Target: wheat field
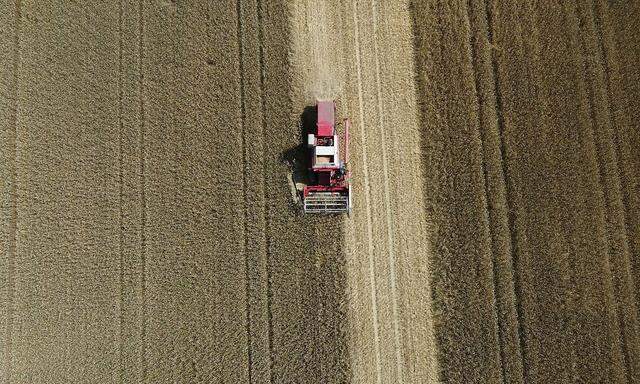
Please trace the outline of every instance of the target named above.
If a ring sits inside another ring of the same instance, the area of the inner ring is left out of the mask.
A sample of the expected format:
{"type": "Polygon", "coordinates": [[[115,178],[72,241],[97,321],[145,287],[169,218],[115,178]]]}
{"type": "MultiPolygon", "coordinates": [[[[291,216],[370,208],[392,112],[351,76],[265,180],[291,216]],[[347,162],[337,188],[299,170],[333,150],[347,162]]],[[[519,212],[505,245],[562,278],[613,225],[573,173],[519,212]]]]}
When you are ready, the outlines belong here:
{"type": "Polygon", "coordinates": [[[463,1],[407,0],[126,0],[99,2],[2,0],[0,10],[0,383],[640,383],[639,282],[640,256],[640,3],[632,1],[531,2],[510,0],[463,1]],[[351,216],[304,216],[291,188],[292,161],[305,157],[301,119],[317,98],[336,99],[339,116],[352,119],[350,163],[354,206],[351,216]]]}

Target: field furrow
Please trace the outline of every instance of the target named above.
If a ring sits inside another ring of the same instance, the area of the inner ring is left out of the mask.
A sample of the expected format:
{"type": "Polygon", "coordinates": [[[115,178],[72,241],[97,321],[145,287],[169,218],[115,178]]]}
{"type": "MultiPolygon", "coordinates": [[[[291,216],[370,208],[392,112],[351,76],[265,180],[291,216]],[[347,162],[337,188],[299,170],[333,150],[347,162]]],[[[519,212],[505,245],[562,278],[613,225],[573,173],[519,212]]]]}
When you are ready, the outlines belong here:
{"type": "Polygon", "coordinates": [[[499,332],[502,381],[510,383],[524,383],[522,345],[522,329],[517,290],[518,285],[513,256],[517,246],[512,207],[514,203],[506,179],[506,156],[502,134],[504,128],[499,91],[495,55],[493,48],[492,23],[491,15],[486,3],[469,2],[467,8],[470,32],[472,58],[475,75],[475,81],[483,155],[483,167],[487,214],[489,222],[489,230],[492,242],[492,263],[496,312],[499,332]]]}
{"type": "Polygon", "coordinates": [[[262,75],[260,41],[257,4],[238,1],[238,22],[240,45],[239,63],[242,73],[243,88],[241,104],[243,127],[244,229],[244,246],[247,280],[247,314],[248,360],[249,380],[250,384],[270,382],[271,373],[270,326],[268,276],[267,272],[266,215],[265,184],[267,179],[264,170],[265,133],[264,128],[262,75]]]}

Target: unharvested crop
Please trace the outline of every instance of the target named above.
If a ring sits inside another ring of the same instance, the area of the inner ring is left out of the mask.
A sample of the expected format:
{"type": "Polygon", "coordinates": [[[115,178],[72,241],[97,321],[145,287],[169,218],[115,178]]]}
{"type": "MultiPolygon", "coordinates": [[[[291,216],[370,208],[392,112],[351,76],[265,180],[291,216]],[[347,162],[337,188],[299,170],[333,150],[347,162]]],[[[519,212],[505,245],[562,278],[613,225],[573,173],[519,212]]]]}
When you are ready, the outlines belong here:
{"type": "Polygon", "coordinates": [[[639,6],[633,2],[537,2],[516,1],[354,0],[123,1],[101,3],[50,1],[0,2],[0,382],[437,383],[637,382],[640,374],[638,314],[640,131],[639,6]],[[351,217],[302,216],[288,184],[291,158],[303,156],[300,114],[319,97],[337,99],[340,117],[351,117],[351,163],[355,207],[351,217]]]}
{"type": "Polygon", "coordinates": [[[634,76],[622,70],[614,54],[616,42],[611,34],[610,5],[601,2],[531,7],[527,2],[448,3],[416,2],[414,16],[416,31],[419,93],[423,118],[426,183],[439,193],[425,192],[439,231],[434,232],[434,243],[440,246],[432,261],[436,331],[443,379],[456,382],[568,382],[578,380],[610,382],[634,381],[637,373],[637,303],[634,290],[635,219],[629,220],[638,204],[628,191],[636,186],[628,133],[631,124],[627,113],[617,113],[614,105],[627,106],[629,96],[620,82],[623,76],[634,76]]]}

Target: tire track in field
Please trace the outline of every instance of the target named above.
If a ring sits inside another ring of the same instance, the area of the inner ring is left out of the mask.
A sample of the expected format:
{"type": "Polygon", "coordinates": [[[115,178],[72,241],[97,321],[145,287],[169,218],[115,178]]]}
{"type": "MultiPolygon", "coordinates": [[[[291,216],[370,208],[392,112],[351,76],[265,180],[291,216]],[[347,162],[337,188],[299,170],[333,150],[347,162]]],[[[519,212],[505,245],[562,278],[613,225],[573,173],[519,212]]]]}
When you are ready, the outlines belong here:
{"type": "MultiPolygon", "coordinates": [[[[615,65],[617,98],[621,102],[617,114],[623,119],[624,125],[617,130],[617,143],[622,172],[621,174],[624,192],[623,199],[623,206],[626,217],[626,228],[630,257],[628,271],[633,292],[633,302],[637,310],[640,293],[638,289],[640,242],[640,221],[637,213],[640,209],[639,189],[640,161],[640,143],[638,134],[640,121],[638,103],[640,92],[638,92],[640,83],[639,79],[637,47],[639,39],[638,17],[640,8],[638,2],[601,3],[601,7],[609,29],[607,35],[615,57],[615,65]]],[[[640,357],[640,352],[635,352],[634,357],[636,368],[636,378],[640,369],[637,362],[640,357]]]]}
{"type": "Polygon", "coordinates": [[[399,384],[403,382],[402,355],[402,348],[398,323],[398,311],[396,282],[395,261],[393,227],[393,221],[390,209],[390,200],[388,168],[388,158],[386,148],[386,137],[384,121],[384,112],[382,102],[382,93],[378,39],[377,5],[375,0],[371,0],[374,52],[376,86],[377,98],[378,124],[380,131],[382,154],[384,189],[384,197],[385,213],[387,232],[387,243],[389,264],[392,307],[395,350],[396,358],[396,366],[399,384]]]}
{"type": "Polygon", "coordinates": [[[590,8],[586,10],[589,27],[589,33],[592,37],[596,57],[592,69],[594,78],[592,86],[597,88],[591,99],[594,110],[593,121],[596,156],[600,177],[603,182],[605,217],[605,227],[610,255],[609,267],[612,272],[612,280],[614,291],[613,297],[618,325],[618,337],[622,351],[622,363],[626,380],[631,382],[633,376],[631,359],[634,357],[629,348],[633,348],[628,339],[627,328],[630,321],[625,310],[628,306],[624,285],[628,283],[621,275],[621,270],[618,258],[622,257],[622,263],[627,264],[628,256],[628,240],[625,235],[621,240],[617,235],[619,226],[624,224],[624,208],[622,207],[618,160],[613,137],[613,132],[616,122],[612,114],[609,85],[609,74],[608,61],[603,40],[601,21],[597,14],[595,5],[591,4],[590,8]]]}
{"type": "Polygon", "coordinates": [[[21,13],[22,9],[20,0],[16,0],[14,6],[14,21],[13,62],[13,91],[13,109],[11,112],[9,126],[13,128],[8,145],[12,152],[12,156],[10,170],[11,174],[10,201],[9,238],[9,245],[7,255],[7,301],[5,347],[5,362],[6,382],[9,383],[11,378],[13,338],[13,322],[15,287],[15,262],[17,251],[17,216],[18,212],[17,205],[17,137],[19,82],[20,54],[21,13]]]}
{"type": "Polygon", "coordinates": [[[520,107],[515,94],[515,89],[511,85],[509,68],[507,58],[503,55],[504,49],[510,49],[514,59],[522,56],[522,41],[517,37],[522,35],[520,24],[514,28],[516,32],[510,35],[504,30],[510,28],[508,23],[503,22],[501,12],[508,14],[512,10],[505,3],[506,11],[502,10],[500,3],[493,3],[487,0],[484,5],[487,22],[487,32],[490,49],[491,73],[496,100],[497,124],[497,137],[500,153],[500,164],[505,180],[505,196],[508,225],[508,240],[511,245],[509,254],[513,267],[513,286],[517,323],[517,341],[521,356],[521,378],[526,382],[534,377],[537,363],[536,340],[531,340],[534,329],[532,315],[528,313],[536,304],[536,299],[530,294],[533,277],[532,267],[529,260],[533,249],[526,228],[526,205],[519,183],[523,182],[518,165],[514,160],[523,155],[518,151],[516,138],[512,137],[514,127],[522,122],[523,117],[517,112],[520,107]]]}
{"type": "MultiPolygon", "coordinates": [[[[630,255],[637,254],[637,244],[634,240],[634,217],[633,212],[637,211],[638,206],[637,188],[637,174],[632,171],[634,167],[631,160],[632,154],[629,142],[629,131],[632,124],[628,113],[618,113],[615,115],[621,119],[617,124],[617,128],[614,132],[614,145],[618,167],[618,178],[620,182],[622,211],[627,243],[630,255]]],[[[608,88],[616,90],[615,98],[621,104],[623,112],[629,110],[629,97],[626,91],[619,91],[625,87],[617,85],[625,82],[623,67],[624,63],[620,52],[625,49],[619,47],[614,35],[615,31],[607,30],[605,41],[608,53],[607,65],[610,69],[609,72],[613,72],[614,84],[610,84],[613,81],[609,78],[608,88]]],[[[600,17],[604,29],[612,25],[610,11],[606,3],[600,2],[600,17]]],[[[632,289],[633,302],[637,303],[637,297],[636,293],[637,283],[635,277],[632,272],[633,268],[631,260],[629,260],[628,267],[629,283],[632,289]]]]}
{"type": "Polygon", "coordinates": [[[124,244],[124,174],[123,163],[124,159],[123,150],[123,111],[124,107],[123,64],[123,27],[124,17],[123,0],[120,0],[118,12],[118,34],[119,38],[118,55],[118,173],[118,181],[119,217],[118,221],[119,231],[119,286],[118,315],[118,342],[119,379],[120,383],[124,382],[125,369],[124,366],[124,343],[123,332],[125,320],[124,315],[124,244]]]}
{"type": "MultiPolygon", "coordinates": [[[[629,246],[629,228],[626,213],[628,210],[626,198],[622,190],[623,180],[621,169],[621,158],[618,132],[621,128],[620,125],[625,125],[624,122],[619,122],[617,118],[619,116],[613,108],[611,100],[613,95],[612,77],[616,77],[619,72],[618,61],[615,57],[615,48],[612,43],[605,34],[604,27],[609,24],[609,20],[605,20],[606,14],[605,5],[601,3],[593,11],[594,21],[597,26],[598,38],[600,52],[600,56],[602,60],[606,97],[606,106],[610,120],[611,129],[610,136],[612,151],[614,173],[617,180],[615,188],[616,195],[619,195],[620,204],[622,205],[621,218],[626,231],[625,241],[628,248],[629,246]]],[[[619,98],[615,99],[620,102],[619,98]]]]}
{"type": "MultiPolygon", "coordinates": [[[[596,131],[598,124],[598,119],[594,114],[594,104],[598,102],[594,100],[594,96],[592,91],[589,96],[589,101],[591,105],[591,115],[593,131],[591,135],[596,162],[598,179],[598,185],[601,185],[603,199],[602,203],[605,210],[605,227],[609,225],[611,219],[609,218],[610,212],[609,191],[607,191],[605,180],[607,180],[605,168],[606,161],[603,158],[600,140],[596,131]]],[[[614,302],[614,306],[613,311],[616,316],[618,337],[620,342],[624,368],[624,373],[627,381],[629,381],[628,357],[626,343],[623,330],[624,326],[623,315],[620,314],[620,299],[618,290],[617,275],[615,272],[615,261],[611,260],[612,256],[609,254],[607,257],[607,272],[610,277],[614,292],[612,298],[614,302]]],[[[609,249],[612,247],[610,238],[611,234],[607,233],[607,241],[609,249]]],[[[607,228],[605,231],[610,232],[607,228]]]]}
{"type": "Polygon", "coordinates": [[[374,346],[376,361],[377,383],[382,383],[382,371],[381,360],[377,302],[373,238],[370,197],[370,191],[367,156],[366,145],[367,139],[364,124],[364,106],[362,84],[362,77],[359,28],[359,24],[357,10],[357,0],[352,0],[353,12],[354,34],[354,46],[356,57],[357,83],[358,93],[359,117],[359,123],[361,136],[362,146],[363,171],[363,180],[365,188],[365,198],[367,230],[369,267],[369,271],[373,317],[374,341],[374,346]]]}
{"type": "Polygon", "coordinates": [[[121,302],[120,313],[121,355],[120,360],[122,377],[120,382],[125,383],[131,381],[141,382],[142,344],[142,277],[140,239],[142,231],[141,225],[142,207],[140,196],[140,155],[139,138],[141,121],[140,108],[140,78],[139,35],[140,11],[138,1],[120,1],[122,9],[119,31],[121,35],[122,51],[122,71],[120,75],[122,97],[120,101],[122,110],[118,146],[120,150],[122,162],[120,168],[122,174],[118,194],[122,193],[119,197],[122,208],[120,215],[122,240],[120,246],[121,261],[120,282],[120,296],[121,302]]]}
{"type": "MultiPolygon", "coordinates": [[[[602,260],[599,268],[603,278],[603,298],[605,310],[604,320],[608,323],[606,335],[616,340],[611,347],[611,354],[616,361],[624,359],[620,337],[621,333],[620,322],[616,302],[612,264],[607,231],[606,202],[600,156],[595,136],[598,123],[594,98],[594,93],[592,75],[593,60],[589,60],[589,49],[586,44],[589,35],[576,4],[568,3],[564,9],[565,17],[568,21],[572,41],[571,45],[575,47],[574,55],[576,59],[575,69],[576,77],[575,83],[580,100],[577,113],[579,120],[584,132],[585,162],[586,173],[590,179],[593,192],[592,198],[596,207],[594,215],[597,221],[597,246],[602,260]]],[[[616,367],[614,371],[618,378],[623,381],[624,369],[616,367]]]]}
{"type": "Polygon", "coordinates": [[[265,178],[264,130],[263,105],[262,99],[264,91],[261,80],[262,73],[259,36],[261,27],[258,23],[258,2],[245,2],[236,0],[235,4],[237,20],[238,49],[239,71],[241,97],[239,101],[240,119],[242,130],[241,144],[243,148],[243,168],[242,177],[244,200],[244,220],[242,226],[244,234],[245,272],[246,283],[245,287],[248,378],[249,384],[268,382],[270,374],[271,354],[269,347],[269,323],[267,305],[267,272],[265,244],[267,230],[264,211],[266,206],[264,182],[265,178]]]}
{"type": "Polygon", "coordinates": [[[144,0],[139,0],[138,14],[139,28],[138,32],[139,36],[138,47],[138,64],[139,80],[138,84],[139,110],[140,123],[139,130],[139,157],[141,221],[140,225],[141,231],[140,236],[141,282],[142,321],[141,338],[141,379],[143,383],[146,382],[148,366],[147,368],[147,351],[148,347],[147,338],[147,275],[146,244],[146,187],[145,164],[145,136],[146,122],[144,96],[145,87],[143,66],[144,62],[144,0]]]}
{"type": "MultiPolygon", "coordinates": [[[[263,183],[263,203],[265,246],[266,269],[267,298],[268,341],[269,359],[269,383],[274,383],[274,365],[273,314],[272,309],[273,301],[272,278],[272,260],[269,231],[270,225],[270,211],[268,201],[268,192],[266,187],[267,179],[267,162],[266,155],[263,151],[262,171],[263,183]]],[[[262,113],[262,143],[266,143],[267,122],[266,117],[266,94],[265,83],[266,65],[264,55],[264,43],[263,0],[257,0],[256,4],[257,10],[259,64],[260,70],[260,101],[262,113]]]]}
{"type": "MultiPolygon", "coordinates": [[[[634,381],[636,374],[635,369],[638,350],[636,345],[638,330],[636,301],[634,284],[631,272],[629,229],[626,213],[627,208],[622,183],[620,157],[617,135],[619,130],[623,129],[624,122],[612,107],[612,98],[619,95],[613,95],[612,85],[619,72],[616,67],[617,63],[614,57],[616,49],[611,46],[609,37],[604,30],[609,20],[605,20],[606,12],[602,3],[597,6],[594,1],[591,10],[594,25],[596,29],[597,47],[604,93],[602,102],[606,115],[606,122],[603,128],[606,161],[599,164],[612,181],[607,187],[609,224],[612,232],[611,237],[619,233],[619,238],[614,238],[616,251],[620,246],[621,265],[614,261],[614,266],[616,273],[616,300],[618,307],[623,309],[619,312],[620,330],[620,336],[624,357],[625,374],[629,382],[634,381]]],[[[623,98],[615,97],[619,104],[623,98]]]]}
{"type": "MultiPolygon", "coordinates": [[[[493,31],[494,16],[487,0],[485,0],[482,6],[486,20],[486,36],[490,51],[489,56],[490,79],[495,101],[494,108],[496,115],[496,136],[499,167],[498,172],[504,189],[501,193],[505,208],[508,252],[506,256],[510,258],[510,269],[508,273],[510,278],[510,291],[513,295],[515,315],[516,352],[518,361],[521,365],[516,367],[514,372],[505,368],[505,356],[502,345],[500,348],[503,380],[507,383],[507,377],[515,377],[516,382],[525,382],[527,369],[525,354],[525,345],[522,301],[519,294],[521,290],[519,277],[516,268],[518,258],[517,241],[517,228],[514,209],[512,207],[518,205],[513,195],[515,190],[508,172],[508,157],[504,137],[504,121],[501,90],[499,85],[498,66],[495,55],[493,31]]],[[[485,179],[486,187],[490,184],[485,179]]],[[[502,328],[498,327],[499,332],[502,332],[502,328]]],[[[497,275],[494,270],[494,280],[497,275]]]]}
{"type": "MultiPolygon", "coordinates": [[[[619,90],[624,88],[617,83],[623,82],[617,45],[610,29],[611,24],[607,3],[599,1],[597,17],[600,26],[599,31],[603,59],[605,64],[606,91],[609,96],[609,110],[612,117],[612,144],[620,204],[622,208],[620,214],[624,229],[623,234],[625,245],[628,251],[625,261],[625,270],[630,288],[630,292],[632,304],[637,302],[635,294],[635,280],[631,271],[630,255],[635,255],[634,242],[630,240],[632,236],[631,224],[627,212],[632,212],[630,205],[637,206],[635,195],[627,190],[630,183],[635,184],[635,175],[630,172],[629,176],[625,172],[630,165],[625,161],[628,150],[626,140],[621,140],[621,132],[626,132],[630,124],[628,116],[613,109],[610,100],[615,99],[622,107],[622,111],[627,110],[628,99],[619,90]],[[635,201],[630,202],[631,198],[635,201]]],[[[634,319],[634,323],[637,331],[637,319],[634,319]]]]}
{"type": "Polygon", "coordinates": [[[482,202],[484,213],[484,221],[486,224],[486,235],[489,239],[490,243],[490,259],[491,267],[489,270],[492,288],[493,300],[493,320],[495,324],[497,340],[497,346],[499,357],[499,361],[501,380],[506,383],[505,360],[504,346],[502,342],[504,336],[499,316],[499,306],[501,297],[498,293],[498,283],[497,279],[498,273],[495,244],[497,235],[493,232],[492,222],[497,219],[493,216],[490,206],[491,190],[488,169],[489,167],[486,154],[487,148],[481,130],[485,130],[490,128],[484,126],[484,110],[481,104],[482,102],[480,92],[481,84],[479,69],[478,55],[474,43],[474,32],[471,26],[471,7],[468,1],[464,3],[465,10],[464,17],[464,22],[468,32],[468,41],[467,45],[470,65],[470,69],[473,74],[473,85],[472,90],[478,112],[477,117],[477,128],[474,133],[479,141],[482,152],[481,169],[483,176],[483,185],[484,195],[482,202]]]}
{"type": "Polygon", "coordinates": [[[623,337],[623,325],[618,302],[614,260],[613,249],[609,232],[608,193],[606,189],[607,181],[606,173],[603,167],[604,161],[602,157],[600,137],[598,132],[601,118],[598,106],[597,67],[597,57],[589,56],[589,52],[594,52],[593,44],[596,39],[594,28],[588,20],[594,21],[577,3],[567,12],[571,18],[575,20],[577,34],[581,36],[578,45],[579,53],[582,57],[579,68],[584,74],[581,83],[584,88],[586,109],[585,115],[587,123],[586,133],[589,151],[593,154],[592,165],[593,169],[592,173],[595,177],[595,184],[597,188],[597,200],[600,207],[599,217],[603,247],[603,266],[605,278],[607,306],[610,313],[609,318],[611,337],[615,339],[614,348],[614,359],[623,361],[623,368],[615,370],[620,380],[628,380],[628,373],[625,362],[627,360],[623,337]]]}
{"type": "Polygon", "coordinates": [[[243,160],[242,167],[242,189],[244,206],[243,209],[244,218],[242,224],[242,251],[244,255],[245,263],[245,278],[246,282],[245,287],[245,314],[247,345],[247,361],[248,383],[252,384],[252,373],[253,369],[252,348],[251,316],[250,303],[251,298],[250,293],[250,270],[248,248],[248,244],[249,240],[247,224],[248,220],[248,207],[249,203],[247,190],[248,186],[247,164],[248,160],[246,142],[246,119],[245,80],[244,55],[242,14],[241,1],[236,0],[236,13],[238,56],[239,89],[240,99],[239,101],[241,134],[241,148],[243,160]]]}
{"type": "MultiPolygon", "coordinates": [[[[639,62],[637,52],[637,45],[640,40],[638,24],[640,7],[638,2],[601,3],[607,17],[607,21],[613,30],[609,32],[612,41],[611,45],[615,47],[617,68],[619,77],[618,84],[624,84],[623,91],[619,93],[622,103],[621,108],[626,126],[622,131],[622,137],[618,137],[618,144],[621,148],[624,172],[625,208],[627,213],[628,237],[630,241],[630,255],[637,255],[640,251],[640,223],[639,216],[633,213],[640,211],[640,201],[638,194],[640,167],[640,141],[638,141],[639,124],[640,120],[638,100],[640,100],[639,62]]],[[[639,271],[638,257],[632,257],[632,279],[635,289],[634,295],[637,300],[640,296],[637,279],[639,271]]]]}

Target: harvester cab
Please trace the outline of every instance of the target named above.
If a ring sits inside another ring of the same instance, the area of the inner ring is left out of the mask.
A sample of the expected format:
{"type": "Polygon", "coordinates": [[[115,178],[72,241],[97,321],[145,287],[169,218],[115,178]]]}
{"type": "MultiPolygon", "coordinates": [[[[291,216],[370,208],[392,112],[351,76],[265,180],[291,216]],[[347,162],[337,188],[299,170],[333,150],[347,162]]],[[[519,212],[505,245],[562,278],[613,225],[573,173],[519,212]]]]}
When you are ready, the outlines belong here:
{"type": "Polygon", "coordinates": [[[344,160],[341,156],[340,145],[340,137],[336,129],[335,116],[336,107],[334,101],[317,101],[317,124],[313,133],[308,133],[307,140],[307,147],[310,153],[310,184],[304,187],[303,192],[304,213],[350,213],[351,208],[350,173],[347,167],[348,157],[349,120],[344,118],[344,160]]]}

